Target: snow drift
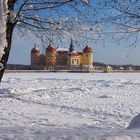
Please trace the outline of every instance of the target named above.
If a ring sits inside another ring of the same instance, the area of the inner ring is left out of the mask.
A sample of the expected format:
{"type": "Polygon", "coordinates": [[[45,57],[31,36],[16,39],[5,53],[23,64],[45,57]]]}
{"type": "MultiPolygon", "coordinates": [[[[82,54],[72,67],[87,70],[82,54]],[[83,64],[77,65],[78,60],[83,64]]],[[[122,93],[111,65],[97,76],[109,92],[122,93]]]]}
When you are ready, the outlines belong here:
{"type": "Polygon", "coordinates": [[[140,73],[70,73],[5,73],[0,89],[0,134],[0,139],[4,138],[23,139],[36,139],[65,140],[93,140],[91,139],[100,140],[140,140],[139,120],[140,116],[135,114],[139,114],[140,104],[139,105],[140,97],[140,73]],[[137,127],[139,129],[132,129],[137,127]],[[132,119],[135,115],[136,117],[132,119]],[[131,129],[126,129],[127,127],[131,129]]]}
{"type": "Polygon", "coordinates": [[[131,121],[129,125],[128,129],[133,129],[140,128],[140,114],[139,114],[135,116],[131,121]]]}

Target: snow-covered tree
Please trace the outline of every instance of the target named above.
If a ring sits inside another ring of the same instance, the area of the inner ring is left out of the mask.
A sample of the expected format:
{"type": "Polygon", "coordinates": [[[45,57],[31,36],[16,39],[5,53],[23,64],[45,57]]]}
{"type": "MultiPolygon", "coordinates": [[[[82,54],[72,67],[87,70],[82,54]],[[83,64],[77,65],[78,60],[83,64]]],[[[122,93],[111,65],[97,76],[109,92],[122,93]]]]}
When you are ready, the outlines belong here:
{"type": "Polygon", "coordinates": [[[8,60],[9,54],[11,47],[12,36],[14,28],[16,27],[23,33],[30,31],[30,35],[34,35],[38,37],[43,41],[41,42],[45,42],[45,40],[48,40],[48,36],[55,34],[55,35],[58,34],[58,36],[65,34],[65,36],[67,36],[67,32],[71,32],[72,30],[76,32],[80,31],[80,26],[82,23],[79,17],[77,16],[84,17],[80,9],[85,8],[88,4],[88,0],[36,0],[0,0],[0,81],[1,81],[5,68],[6,64],[8,60]]]}
{"type": "Polygon", "coordinates": [[[11,42],[13,30],[16,23],[11,21],[13,20],[13,18],[11,14],[12,14],[11,11],[13,11],[14,5],[16,1],[14,0],[0,0],[0,82],[1,80],[3,75],[4,69],[5,71],[5,66],[7,62],[11,46],[11,42]]]}

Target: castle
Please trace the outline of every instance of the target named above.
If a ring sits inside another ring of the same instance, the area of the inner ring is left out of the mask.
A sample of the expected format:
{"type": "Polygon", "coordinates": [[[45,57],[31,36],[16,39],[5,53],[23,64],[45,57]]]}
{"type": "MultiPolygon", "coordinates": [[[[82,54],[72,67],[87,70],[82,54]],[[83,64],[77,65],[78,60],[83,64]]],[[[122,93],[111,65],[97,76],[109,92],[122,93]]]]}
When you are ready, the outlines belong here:
{"type": "Polygon", "coordinates": [[[49,70],[59,70],[63,69],[70,70],[88,70],[88,71],[93,69],[92,64],[93,66],[93,53],[92,48],[87,45],[83,50],[83,52],[79,52],[75,51],[73,43],[73,40],[71,40],[70,46],[69,50],[65,48],[56,48],[54,47],[50,44],[46,49],[45,53],[41,53],[39,49],[36,47],[34,47],[31,51],[31,68],[33,69],[40,70],[38,69],[49,70]]]}

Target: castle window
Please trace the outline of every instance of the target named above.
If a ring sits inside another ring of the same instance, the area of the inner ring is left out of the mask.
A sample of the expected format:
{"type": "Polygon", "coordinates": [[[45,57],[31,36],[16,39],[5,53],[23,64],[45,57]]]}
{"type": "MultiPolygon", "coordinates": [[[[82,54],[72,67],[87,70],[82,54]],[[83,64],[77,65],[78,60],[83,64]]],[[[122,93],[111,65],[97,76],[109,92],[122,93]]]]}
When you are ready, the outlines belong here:
{"type": "Polygon", "coordinates": [[[74,60],[72,60],[72,64],[74,64],[74,60]]]}

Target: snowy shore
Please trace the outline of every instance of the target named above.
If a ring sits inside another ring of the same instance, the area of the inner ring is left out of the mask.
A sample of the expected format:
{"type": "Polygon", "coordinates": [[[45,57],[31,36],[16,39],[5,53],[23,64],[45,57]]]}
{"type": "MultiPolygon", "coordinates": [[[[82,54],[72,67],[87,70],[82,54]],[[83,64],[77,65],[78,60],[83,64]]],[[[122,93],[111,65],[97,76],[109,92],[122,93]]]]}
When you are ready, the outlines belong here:
{"type": "Polygon", "coordinates": [[[2,139],[6,138],[17,139],[23,138],[28,139],[33,139],[39,137],[36,139],[61,140],[85,140],[89,139],[104,140],[140,140],[140,127],[132,125],[134,128],[127,129],[133,117],[140,113],[140,103],[139,105],[140,97],[140,73],[5,73],[0,89],[0,138],[2,139]]]}

